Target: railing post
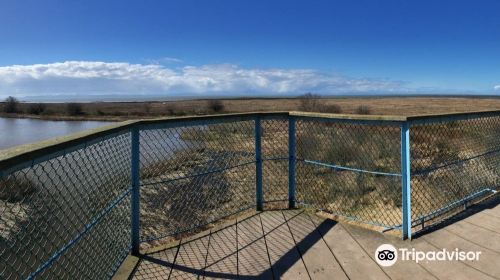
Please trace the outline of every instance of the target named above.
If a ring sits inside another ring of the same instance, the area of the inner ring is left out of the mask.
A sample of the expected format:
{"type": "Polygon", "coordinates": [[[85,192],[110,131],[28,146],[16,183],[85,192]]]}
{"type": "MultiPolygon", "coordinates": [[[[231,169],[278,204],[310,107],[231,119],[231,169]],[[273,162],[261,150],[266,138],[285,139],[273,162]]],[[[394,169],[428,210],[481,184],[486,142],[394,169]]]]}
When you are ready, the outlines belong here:
{"type": "Polygon", "coordinates": [[[263,190],[262,169],[262,165],[261,142],[261,135],[262,131],[261,124],[261,118],[256,116],[255,123],[255,150],[256,172],[256,205],[257,211],[263,211],[263,190]]]}
{"type": "Polygon", "coordinates": [[[411,209],[411,195],[410,176],[411,172],[410,165],[410,127],[408,121],[404,121],[401,126],[401,158],[402,192],[402,229],[403,239],[411,239],[412,230],[411,209]]]}
{"type": "Polygon", "coordinates": [[[295,152],[296,140],[296,121],[294,117],[289,117],[289,127],[288,131],[289,133],[288,137],[289,147],[289,166],[288,164],[289,170],[289,180],[288,200],[289,208],[291,209],[295,208],[295,203],[296,199],[295,194],[295,176],[296,156],[295,152]]]}
{"type": "Polygon", "coordinates": [[[139,248],[140,238],[139,234],[140,228],[140,167],[139,163],[140,159],[139,127],[133,127],[131,133],[131,179],[132,183],[131,190],[131,245],[132,255],[137,256],[139,255],[139,248]]]}

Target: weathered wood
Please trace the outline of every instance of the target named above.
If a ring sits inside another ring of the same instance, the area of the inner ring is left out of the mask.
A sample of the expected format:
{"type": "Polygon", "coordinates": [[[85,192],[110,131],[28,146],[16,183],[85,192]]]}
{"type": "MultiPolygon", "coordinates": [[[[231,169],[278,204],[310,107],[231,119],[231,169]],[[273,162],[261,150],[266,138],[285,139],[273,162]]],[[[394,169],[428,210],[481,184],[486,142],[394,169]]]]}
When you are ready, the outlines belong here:
{"type": "Polygon", "coordinates": [[[464,221],[460,221],[460,222],[449,225],[445,228],[448,230],[463,238],[475,243],[483,247],[500,253],[500,234],[490,230],[468,223],[464,221]]]}
{"type": "Polygon", "coordinates": [[[464,251],[480,251],[479,261],[464,261],[467,265],[493,277],[500,279],[500,270],[499,266],[500,258],[500,254],[477,245],[456,235],[449,231],[445,230],[439,230],[441,231],[430,233],[422,238],[437,248],[446,248],[449,250],[453,250],[457,248],[464,251]]]}
{"type": "Polygon", "coordinates": [[[238,269],[237,265],[238,265],[237,253],[238,248],[236,230],[236,225],[234,225],[212,233],[209,246],[204,272],[204,279],[237,278],[238,269]]]}
{"type": "MultiPolygon", "coordinates": [[[[461,262],[457,261],[422,261],[418,263],[435,276],[440,279],[461,279],[465,280],[474,279],[480,280],[481,279],[489,279],[487,280],[495,279],[479,271],[474,269],[461,262]]],[[[412,242],[412,247],[419,251],[429,252],[438,250],[443,248],[437,248],[433,246],[427,242],[412,242]]]]}
{"type": "Polygon", "coordinates": [[[169,249],[142,256],[133,275],[132,279],[142,280],[155,279],[167,279],[171,273],[171,269],[178,251],[179,247],[175,247],[169,249]]]}
{"type": "Polygon", "coordinates": [[[257,215],[237,223],[238,238],[238,273],[240,278],[253,278],[272,279],[273,276],[263,232],[259,215],[257,215]]]}
{"type": "Polygon", "coordinates": [[[182,244],[180,247],[173,266],[172,267],[171,278],[174,279],[178,278],[183,279],[197,279],[203,276],[203,270],[205,266],[209,243],[210,235],[182,244]]]}
{"type": "Polygon", "coordinates": [[[329,225],[329,223],[336,223],[330,220],[326,220],[321,224],[317,225],[319,230],[328,246],[337,257],[340,264],[344,269],[349,277],[352,279],[390,279],[383,271],[365,252],[340,224],[333,226],[329,225]]]}
{"type": "Polygon", "coordinates": [[[297,248],[281,211],[269,211],[261,214],[261,218],[263,225],[267,246],[273,270],[274,279],[309,279],[308,273],[297,248]]]}
{"type": "Polygon", "coordinates": [[[301,253],[305,265],[312,279],[348,279],[335,257],[326,244],[312,222],[308,215],[299,210],[283,211],[297,247],[301,253]]]}
{"type": "Polygon", "coordinates": [[[130,255],[124,260],[124,261],[114,275],[113,274],[112,280],[127,280],[129,277],[134,271],[140,259],[137,257],[130,255]]]}
{"type": "MultiPolygon", "coordinates": [[[[356,240],[374,262],[375,262],[375,252],[379,245],[386,244],[392,244],[397,248],[406,247],[410,247],[412,243],[403,241],[399,238],[382,234],[382,233],[375,232],[353,225],[343,225],[346,230],[350,232],[351,236],[356,240]]],[[[393,266],[387,267],[381,267],[390,278],[395,279],[436,279],[433,275],[428,272],[421,266],[412,262],[398,261],[393,266]]]]}
{"type": "MultiPolygon", "coordinates": [[[[211,232],[203,232],[180,242],[179,246],[150,253],[141,257],[140,261],[127,259],[115,277],[124,276],[135,268],[131,279],[191,279],[198,278],[223,279],[308,279],[389,279],[500,279],[500,234],[496,233],[500,228],[496,218],[480,212],[410,241],[403,241],[398,238],[359,227],[340,223],[298,210],[268,211],[252,215],[248,214],[232,225],[228,222],[222,227],[213,228],[211,232]],[[451,250],[482,251],[479,262],[463,261],[423,261],[419,262],[398,260],[392,267],[381,267],[376,263],[374,253],[377,246],[388,243],[398,248],[407,248],[425,252],[446,249],[451,250]]],[[[500,209],[498,205],[489,210],[500,209]]]]}

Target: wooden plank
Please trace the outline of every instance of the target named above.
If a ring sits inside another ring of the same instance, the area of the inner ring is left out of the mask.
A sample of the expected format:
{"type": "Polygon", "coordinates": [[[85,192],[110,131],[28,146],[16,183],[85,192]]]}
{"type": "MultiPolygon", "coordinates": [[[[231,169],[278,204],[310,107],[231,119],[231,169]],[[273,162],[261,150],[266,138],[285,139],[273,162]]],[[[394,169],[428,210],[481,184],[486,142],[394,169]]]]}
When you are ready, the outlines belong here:
{"type": "Polygon", "coordinates": [[[465,239],[466,239],[476,244],[494,251],[500,254],[500,234],[494,232],[463,221],[461,221],[450,225],[446,227],[446,229],[465,239]]]}
{"type": "Polygon", "coordinates": [[[479,261],[465,261],[466,264],[491,276],[500,279],[500,265],[499,267],[500,254],[493,251],[487,250],[460,237],[445,229],[423,236],[422,238],[434,246],[440,248],[446,248],[453,250],[456,248],[463,251],[480,251],[481,253],[479,261]]]}
{"type": "Polygon", "coordinates": [[[238,274],[239,278],[253,278],[258,277],[264,279],[272,279],[273,276],[262,229],[262,226],[259,214],[250,218],[237,223],[238,253],[238,274]]]}
{"type": "Polygon", "coordinates": [[[467,218],[463,220],[465,221],[475,225],[485,228],[500,234],[500,218],[495,217],[484,214],[480,212],[468,217],[467,218]]]}
{"type": "Polygon", "coordinates": [[[299,253],[284,217],[281,211],[268,211],[260,214],[263,226],[269,255],[273,271],[274,279],[309,279],[308,273],[299,253]]]}
{"type": "Polygon", "coordinates": [[[234,225],[212,233],[210,241],[206,263],[206,267],[204,270],[204,279],[233,278],[231,279],[237,278],[238,269],[237,266],[237,247],[236,224],[234,225]]]}
{"type": "Polygon", "coordinates": [[[310,277],[313,279],[325,280],[330,279],[348,279],[335,257],[326,244],[308,215],[302,211],[296,211],[284,211],[283,213],[289,226],[297,247],[301,253],[303,261],[308,270],[310,277]]]}
{"type": "MultiPolygon", "coordinates": [[[[484,279],[490,280],[495,279],[479,271],[474,269],[459,261],[422,261],[418,263],[435,276],[440,279],[447,279],[468,280],[472,279],[479,280],[484,279]]],[[[427,252],[432,251],[442,250],[444,248],[438,248],[431,245],[430,243],[426,242],[422,239],[421,239],[416,242],[414,240],[408,248],[411,249],[412,247],[419,251],[427,252]]],[[[453,250],[456,248],[448,248],[453,250]]]]}
{"type": "Polygon", "coordinates": [[[122,264],[114,275],[113,274],[112,280],[124,280],[129,279],[130,276],[134,271],[140,259],[137,257],[130,255],[123,261],[123,263],[122,264]]]}
{"type": "Polygon", "coordinates": [[[171,272],[171,268],[176,256],[178,247],[172,248],[146,255],[141,258],[132,278],[133,279],[141,280],[154,279],[167,279],[171,272]]]}
{"type": "Polygon", "coordinates": [[[395,121],[399,122],[408,120],[405,116],[383,115],[371,115],[349,114],[336,114],[326,113],[306,112],[292,111],[288,113],[291,116],[304,117],[323,118],[334,119],[351,120],[386,121],[395,121]]]}
{"type": "MultiPolygon", "coordinates": [[[[390,279],[383,271],[365,252],[342,226],[342,225],[331,220],[327,219],[320,224],[316,224],[319,231],[322,235],[324,240],[332,251],[337,257],[340,264],[342,266],[349,278],[354,279],[390,279]]],[[[314,218],[313,221],[317,223],[318,219],[314,218]]]]}
{"type": "Polygon", "coordinates": [[[210,235],[202,237],[180,245],[178,253],[173,266],[170,279],[174,279],[178,278],[183,279],[197,279],[203,276],[203,269],[205,266],[208,247],[209,243],[210,235]]]}
{"type": "Polygon", "coordinates": [[[498,218],[500,218],[500,207],[494,207],[496,208],[482,210],[482,212],[483,212],[488,215],[491,216],[498,218]]]}
{"type": "MultiPolygon", "coordinates": [[[[491,215],[498,217],[500,217],[500,204],[495,205],[490,208],[486,208],[488,209],[482,210],[484,211],[491,215]]],[[[496,203],[498,203],[498,200],[500,200],[500,194],[499,196],[497,192],[496,200],[497,198],[496,203]]],[[[494,200],[490,203],[494,204],[495,203],[494,200]]]]}
{"type": "MultiPolygon", "coordinates": [[[[350,232],[352,237],[357,241],[373,261],[376,262],[375,257],[376,248],[383,244],[389,244],[393,245],[397,248],[402,247],[407,247],[411,245],[411,243],[402,241],[396,237],[386,235],[356,226],[352,225],[347,225],[343,224],[344,228],[350,232]]],[[[393,266],[387,267],[380,267],[391,279],[437,279],[433,275],[426,271],[424,268],[413,262],[397,261],[393,266]]]]}

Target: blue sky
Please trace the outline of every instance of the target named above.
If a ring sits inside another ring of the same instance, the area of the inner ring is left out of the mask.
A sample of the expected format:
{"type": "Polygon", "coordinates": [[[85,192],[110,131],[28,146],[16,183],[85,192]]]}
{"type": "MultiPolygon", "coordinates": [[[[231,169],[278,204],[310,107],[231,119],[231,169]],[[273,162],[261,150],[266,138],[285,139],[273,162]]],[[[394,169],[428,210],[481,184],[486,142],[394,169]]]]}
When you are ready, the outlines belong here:
{"type": "Polygon", "coordinates": [[[500,1],[355,1],[260,1],[256,0],[166,1],[21,1],[0,1],[0,96],[15,95],[19,97],[49,95],[139,95],[156,94],[166,96],[193,95],[206,96],[221,94],[248,95],[284,95],[312,91],[325,94],[362,93],[500,93],[500,1]]]}

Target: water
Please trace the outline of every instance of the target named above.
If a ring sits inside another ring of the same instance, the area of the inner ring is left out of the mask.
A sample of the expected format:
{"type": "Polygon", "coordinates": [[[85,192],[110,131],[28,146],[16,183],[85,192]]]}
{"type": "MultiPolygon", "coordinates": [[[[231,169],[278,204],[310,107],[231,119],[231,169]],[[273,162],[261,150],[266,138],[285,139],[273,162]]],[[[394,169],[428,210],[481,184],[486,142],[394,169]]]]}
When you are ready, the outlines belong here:
{"type": "Polygon", "coordinates": [[[54,121],[30,119],[0,118],[0,150],[9,148],[14,146],[31,143],[56,137],[66,135],[85,130],[109,124],[111,122],[95,121],[54,121]]]}

